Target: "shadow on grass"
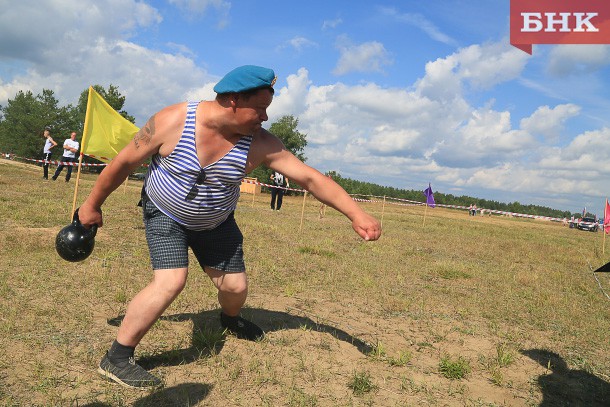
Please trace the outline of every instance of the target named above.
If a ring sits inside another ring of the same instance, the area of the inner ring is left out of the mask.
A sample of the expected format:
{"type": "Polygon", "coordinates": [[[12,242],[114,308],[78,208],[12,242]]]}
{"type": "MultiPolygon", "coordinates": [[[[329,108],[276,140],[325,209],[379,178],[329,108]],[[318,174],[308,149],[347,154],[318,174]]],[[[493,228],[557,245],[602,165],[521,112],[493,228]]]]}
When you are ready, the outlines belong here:
{"type": "MultiPolygon", "coordinates": [[[[193,336],[191,348],[173,350],[151,355],[144,355],[137,362],[146,369],[152,369],[158,366],[174,366],[191,363],[198,359],[219,353],[223,348],[226,336],[219,320],[219,310],[211,310],[198,313],[185,313],[163,316],[159,320],[179,322],[192,321],[193,327],[193,336]]],[[[297,316],[288,313],[257,308],[243,308],[241,315],[245,318],[251,320],[261,327],[267,333],[289,329],[305,329],[323,333],[328,333],[337,339],[351,344],[365,355],[371,353],[373,349],[370,345],[340,329],[329,325],[317,323],[307,317],[297,316]]],[[[107,321],[110,325],[119,326],[124,316],[120,316],[107,321]]]]}
{"type": "MultiPolygon", "coordinates": [[[[195,405],[207,397],[211,390],[211,385],[195,383],[184,383],[179,385],[158,390],[136,401],[131,405],[134,407],[152,407],[165,406],[169,407],[174,406],[186,406],[195,405]]],[[[92,402],[81,407],[112,407],[113,405],[101,402],[92,402]]]]}
{"type": "Polygon", "coordinates": [[[522,350],[521,353],[529,357],[544,367],[548,369],[548,374],[538,376],[537,382],[544,398],[539,407],[582,406],[592,407],[601,406],[610,406],[610,384],[594,375],[583,370],[569,369],[566,363],[561,356],[551,351],[540,349],[533,349],[529,350],[522,350]]]}

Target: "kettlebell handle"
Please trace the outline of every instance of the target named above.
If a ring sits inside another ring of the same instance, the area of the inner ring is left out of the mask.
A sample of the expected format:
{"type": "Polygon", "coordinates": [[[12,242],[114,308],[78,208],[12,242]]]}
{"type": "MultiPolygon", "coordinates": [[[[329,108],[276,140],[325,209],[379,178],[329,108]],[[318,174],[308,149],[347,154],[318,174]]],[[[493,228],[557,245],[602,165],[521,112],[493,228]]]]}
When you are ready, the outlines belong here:
{"type": "Polygon", "coordinates": [[[82,228],[85,230],[87,230],[89,235],[87,237],[90,239],[95,237],[97,232],[98,225],[97,224],[93,224],[90,229],[85,227],[80,221],[78,214],[79,208],[77,208],[74,213],[73,218],[73,224],[82,228]]]}

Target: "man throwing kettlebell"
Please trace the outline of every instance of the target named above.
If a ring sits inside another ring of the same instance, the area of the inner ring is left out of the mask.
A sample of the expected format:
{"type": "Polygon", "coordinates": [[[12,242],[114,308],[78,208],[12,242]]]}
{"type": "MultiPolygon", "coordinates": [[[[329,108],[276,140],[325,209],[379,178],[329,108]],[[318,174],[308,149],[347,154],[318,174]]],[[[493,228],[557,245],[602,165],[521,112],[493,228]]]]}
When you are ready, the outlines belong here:
{"type": "Polygon", "coordinates": [[[134,350],[149,329],[184,288],[188,272],[188,247],[192,250],[201,266],[218,290],[221,325],[238,337],[249,340],[259,340],[265,336],[262,328],[240,316],[240,311],[246,300],[248,288],[242,249],[243,237],[234,218],[242,178],[261,164],[280,172],[313,194],[316,198],[341,212],[351,220],[353,229],[365,240],[378,240],[382,228],[377,220],[363,211],[339,185],[316,170],[306,165],[285,149],[281,141],[261,126],[268,118],[266,110],[272,102],[276,77],[272,69],[249,65],[237,68],[227,74],[214,88],[216,99],[209,101],[179,103],[165,108],[153,115],[133,139],[101,173],[90,194],[79,209],[80,220],[86,226],[103,225],[101,206],[110,194],[148,157],[152,157],[142,193],[143,217],[154,275],[150,284],[137,294],[129,304],[116,339],[100,363],[98,371],[103,375],[125,386],[137,388],[153,387],[162,384],[160,380],[135,363],[134,350]]]}

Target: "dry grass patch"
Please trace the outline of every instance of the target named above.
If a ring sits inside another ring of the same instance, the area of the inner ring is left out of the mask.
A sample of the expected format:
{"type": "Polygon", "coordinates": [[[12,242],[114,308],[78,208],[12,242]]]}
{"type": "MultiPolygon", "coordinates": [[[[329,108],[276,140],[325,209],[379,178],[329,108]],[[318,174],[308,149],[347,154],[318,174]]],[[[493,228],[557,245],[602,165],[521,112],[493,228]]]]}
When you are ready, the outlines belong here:
{"type": "MultiPolygon", "coordinates": [[[[39,167],[0,162],[0,405],[147,406],[221,405],[232,406],[476,405],[519,406],[572,404],[592,406],[609,404],[610,303],[600,290],[586,262],[596,267],[610,260],[610,253],[601,255],[601,234],[588,233],[545,222],[496,217],[469,217],[465,212],[436,208],[427,212],[426,226],[422,226],[423,208],[386,205],[383,211],[384,234],[379,242],[362,242],[344,217],[331,209],[319,220],[317,201],[306,199],[303,232],[299,234],[302,197],[287,196],[280,212],[268,209],[269,195],[243,197],[235,214],[244,235],[251,293],[244,314],[256,321],[268,332],[264,341],[252,344],[224,334],[219,324],[215,289],[197,266],[192,266],[186,288],[144,339],[136,352],[142,363],[165,380],[165,388],[149,393],[134,392],[101,380],[95,373],[96,365],[114,337],[129,300],[151,279],[151,273],[138,202],[141,183],[133,180],[118,189],[104,205],[105,226],[99,230],[93,255],[83,263],[66,263],[55,254],[54,235],[69,221],[74,184],[42,182],[39,167]]],[[[79,203],[91,187],[96,175],[83,173],[79,203]]],[[[382,205],[365,203],[364,208],[381,218],[382,205]]],[[[603,288],[610,293],[610,276],[598,275],[603,288]]]]}

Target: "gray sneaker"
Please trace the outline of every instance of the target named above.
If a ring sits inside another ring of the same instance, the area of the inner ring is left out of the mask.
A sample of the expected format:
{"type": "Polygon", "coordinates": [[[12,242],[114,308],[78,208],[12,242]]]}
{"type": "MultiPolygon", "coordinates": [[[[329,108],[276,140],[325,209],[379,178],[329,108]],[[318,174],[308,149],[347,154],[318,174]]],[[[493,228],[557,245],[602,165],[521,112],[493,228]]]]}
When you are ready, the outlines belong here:
{"type": "Polygon", "coordinates": [[[139,365],[135,363],[135,359],[131,357],[127,365],[120,367],[111,362],[106,354],[101,361],[98,368],[98,373],[106,378],[114,381],[126,387],[140,389],[148,389],[160,386],[162,382],[159,378],[155,377],[139,365]]]}

